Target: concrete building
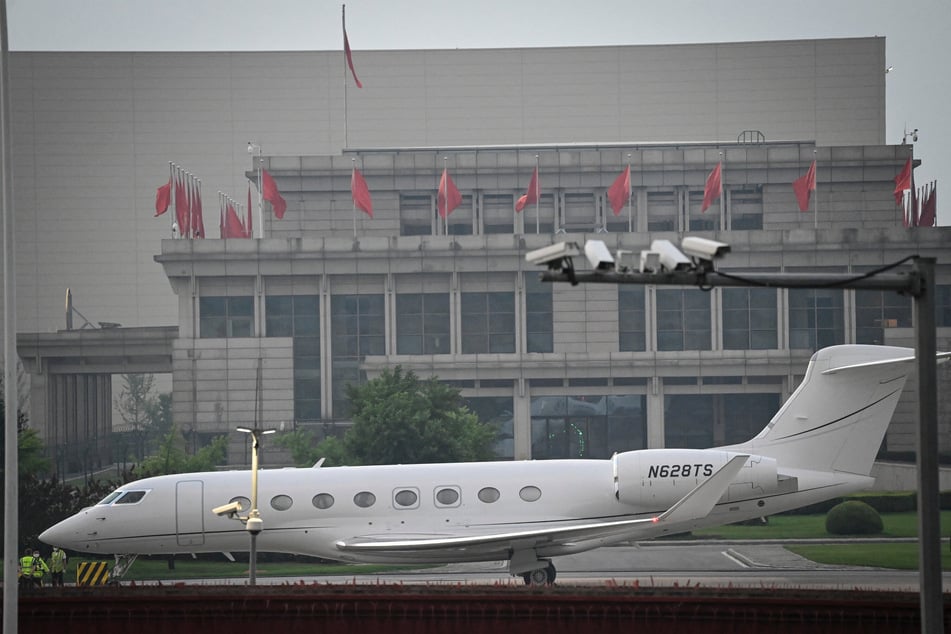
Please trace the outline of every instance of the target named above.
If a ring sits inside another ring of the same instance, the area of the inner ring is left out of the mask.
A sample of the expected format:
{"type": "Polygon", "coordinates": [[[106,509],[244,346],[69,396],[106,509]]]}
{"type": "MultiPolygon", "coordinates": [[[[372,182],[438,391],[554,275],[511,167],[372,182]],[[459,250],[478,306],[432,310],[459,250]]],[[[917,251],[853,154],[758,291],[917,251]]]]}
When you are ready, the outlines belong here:
{"type": "MultiPolygon", "coordinates": [[[[795,386],[813,349],[834,343],[907,341],[911,301],[878,293],[542,286],[524,253],[562,239],[602,238],[611,248],[638,252],[654,238],[699,233],[734,246],[723,267],[748,270],[868,271],[914,254],[938,256],[948,235],[944,228],[904,229],[893,197],[894,179],[914,148],[885,144],[884,39],[863,38],[675,46],[372,52],[358,56],[363,91],[340,82],[341,53],[13,54],[13,88],[20,331],[60,329],[63,291],[70,286],[86,315],[126,326],[179,326],[170,351],[175,419],[198,443],[259,417],[332,434],[348,423],[344,385],[398,364],[457,384],[476,412],[502,429],[501,455],[514,458],[597,457],[636,447],[699,446],[739,440],[758,430],[795,386]],[[289,204],[283,220],[267,216],[262,240],[170,240],[167,220],[152,218],[155,187],[167,181],[167,161],[174,160],[202,178],[206,212],[215,189],[242,201],[257,158],[246,152],[251,139],[289,204]],[[445,222],[435,213],[436,188],[441,170],[448,169],[464,199],[445,222]],[[819,184],[810,213],[800,213],[790,186],[816,159],[819,184]],[[632,202],[616,217],[606,201],[606,189],[628,164],[632,171],[632,202]],[[374,197],[374,218],[353,211],[349,180],[354,165],[363,171],[374,197]],[[706,174],[722,160],[725,195],[703,214],[700,210],[706,174]],[[517,215],[512,207],[538,165],[542,201],[517,215]]],[[[51,396],[37,379],[31,418],[54,445],[73,442],[51,396]]],[[[951,327],[951,273],[940,260],[940,327],[951,327]]],[[[888,449],[911,449],[909,417],[892,425],[888,449]]],[[[231,462],[243,461],[245,438],[233,438],[231,462]]],[[[35,351],[27,339],[19,347],[25,359],[35,351]]]]}

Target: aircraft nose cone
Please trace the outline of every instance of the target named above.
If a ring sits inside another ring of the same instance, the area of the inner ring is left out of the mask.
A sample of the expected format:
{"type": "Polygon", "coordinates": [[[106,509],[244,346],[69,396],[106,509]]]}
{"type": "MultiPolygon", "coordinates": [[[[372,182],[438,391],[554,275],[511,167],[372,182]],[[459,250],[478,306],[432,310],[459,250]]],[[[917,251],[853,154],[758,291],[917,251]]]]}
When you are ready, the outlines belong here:
{"type": "Polygon", "coordinates": [[[42,532],[39,536],[39,540],[49,545],[72,548],[78,543],[78,533],[75,527],[75,523],[70,521],[73,518],[67,518],[42,532]]]}

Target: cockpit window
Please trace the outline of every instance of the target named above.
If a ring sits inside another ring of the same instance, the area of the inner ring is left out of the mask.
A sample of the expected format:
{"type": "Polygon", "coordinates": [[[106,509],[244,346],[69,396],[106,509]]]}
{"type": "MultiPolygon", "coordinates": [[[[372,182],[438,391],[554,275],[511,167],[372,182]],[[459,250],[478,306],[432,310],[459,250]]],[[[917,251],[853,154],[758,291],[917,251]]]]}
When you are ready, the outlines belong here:
{"type": "Polygon", "coordinates": [[[117,505],[124,504],[134,504],[139,502],[146,495],[147,491],[128,491],[113,503],[117,505]]]}
{"type": "Polygon", "coordinates": [[[105,498],[98,503],[98,505],[107,505],[111,503],[118,497],[125,492],[117,490],[112,492],[105,498]]]}

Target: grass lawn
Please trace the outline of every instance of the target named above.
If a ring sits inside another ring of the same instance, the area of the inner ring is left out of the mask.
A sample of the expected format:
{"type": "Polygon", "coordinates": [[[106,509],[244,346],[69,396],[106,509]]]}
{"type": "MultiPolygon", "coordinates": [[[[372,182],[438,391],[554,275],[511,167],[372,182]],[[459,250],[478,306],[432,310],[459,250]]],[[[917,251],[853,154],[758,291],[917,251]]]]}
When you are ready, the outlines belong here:
{"type": "MultiPolygon", "coordinates": [[[[785,548],[812,561],[826,564],[875,567],[908,570],[918,570],[918,543],[896,543],[892,544],[872,543],[858,543],[853,544],[819,545],[790,545],[785,548]]],[[[942,570],[951,570],[951,550],[945,546],[941,549],[942,570]]]]}
{"type": "MultiPolygon", "coordinates": [[[[807,539],[838,538],[843,536],[830,535],[825,529],[825,514],[817,515],[779,515],[768,517],[768,524],[751,526],[739,525],[730,525],[698,530],[693,533],[694,537],[715,538],[731,540],[742,539],[807,539]]],[[[917,537],[917,515],[913,513],[882,513],[884,532],[877,537],[917,537]]],[[[941,511],[941,536],[948,537],[951,533],[951,511],[941,511]]]]}

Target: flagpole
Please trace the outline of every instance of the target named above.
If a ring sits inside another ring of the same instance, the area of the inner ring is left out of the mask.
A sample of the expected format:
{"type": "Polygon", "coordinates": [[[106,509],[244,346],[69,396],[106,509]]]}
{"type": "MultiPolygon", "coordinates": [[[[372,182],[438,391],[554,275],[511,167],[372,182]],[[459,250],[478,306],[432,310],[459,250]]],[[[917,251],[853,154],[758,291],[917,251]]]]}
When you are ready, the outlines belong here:
{"type": "Polygon", "coordinates": [[[351,185],[352,212],[353,230],[353,237],[355,241],[357,238],[357,226],[355,208],[356,210],[356,205],[353,193],[355,173],[355,158],[352,158],[351,185]]]}
{"type": "Polygon", "coordinates": [[[815,179],[815,199],[814,222],[814,227],[816,231],[818,227],[819,199],[818,198],[818,185],[817,152],[815,148],[814,151],[815,179]]]}
{"type": "MultiPolygon", "coordinates": [[[[170,202],[174,197],[173,194],[173,186],[174,188],[173,177],[174,172],[173,169],[173,163],[169,160],[169,181],[170,185],[169,192],[169,198],[170,202]]],[[[174,236],[175,214],[173,212],[170,216],[170,229],[173,238],[174,236]]]]}
{"type": "MultiPolygon", "coordinates": [[[[344,93],[345,127],[345,143],[344,148],[349,147],[348,111],[348,91],[347,68],[346,51],[344,56],[343,73],[344,93]]],[[[342,4],[342,26],[344,37],[346,37],[345,16],[345,4],[342,4]]]]}
{"type": "MultiPolygon", "coordinates": [[[[448,177],[447,166],[448,156],[444,156],[444,176],[446,177],[440,180],[445,182],[443,194],[443,199],[446,211],[445,215],[439,214],[443,217],[444,231],[445,235],[448,235],[448,177]]],[[[437,195],[437,213],[439,203],[437,195]]]]}
{"type": "Polygon", "coordinates": [[[535,193],[536,215],[536,234],[540,234],[540,225],[539,194],[538,172],[539,156],[537,153],[535,156],[535,193]]]}
{"type": "Polygon", "coordinates": [[[629,232],[633,232],[633,212],[632,189],[632,184],[630,180],[631,158],[633,154],[629,153],[627,154],[628,160],[627,168],[628,170],[628,201],[627,201],[629,216],[629,232]]]}
{"type": "Polygon", "coordinates": [[[719,151],[720,165],[719,200],[720,198],[720,212],[721,216],[719,225],[721,229],[725,227],[726,216],[726,212],[724,190],[725,171],[723,166],[724,162],[724,155],[723,151],[719,151]]]}

